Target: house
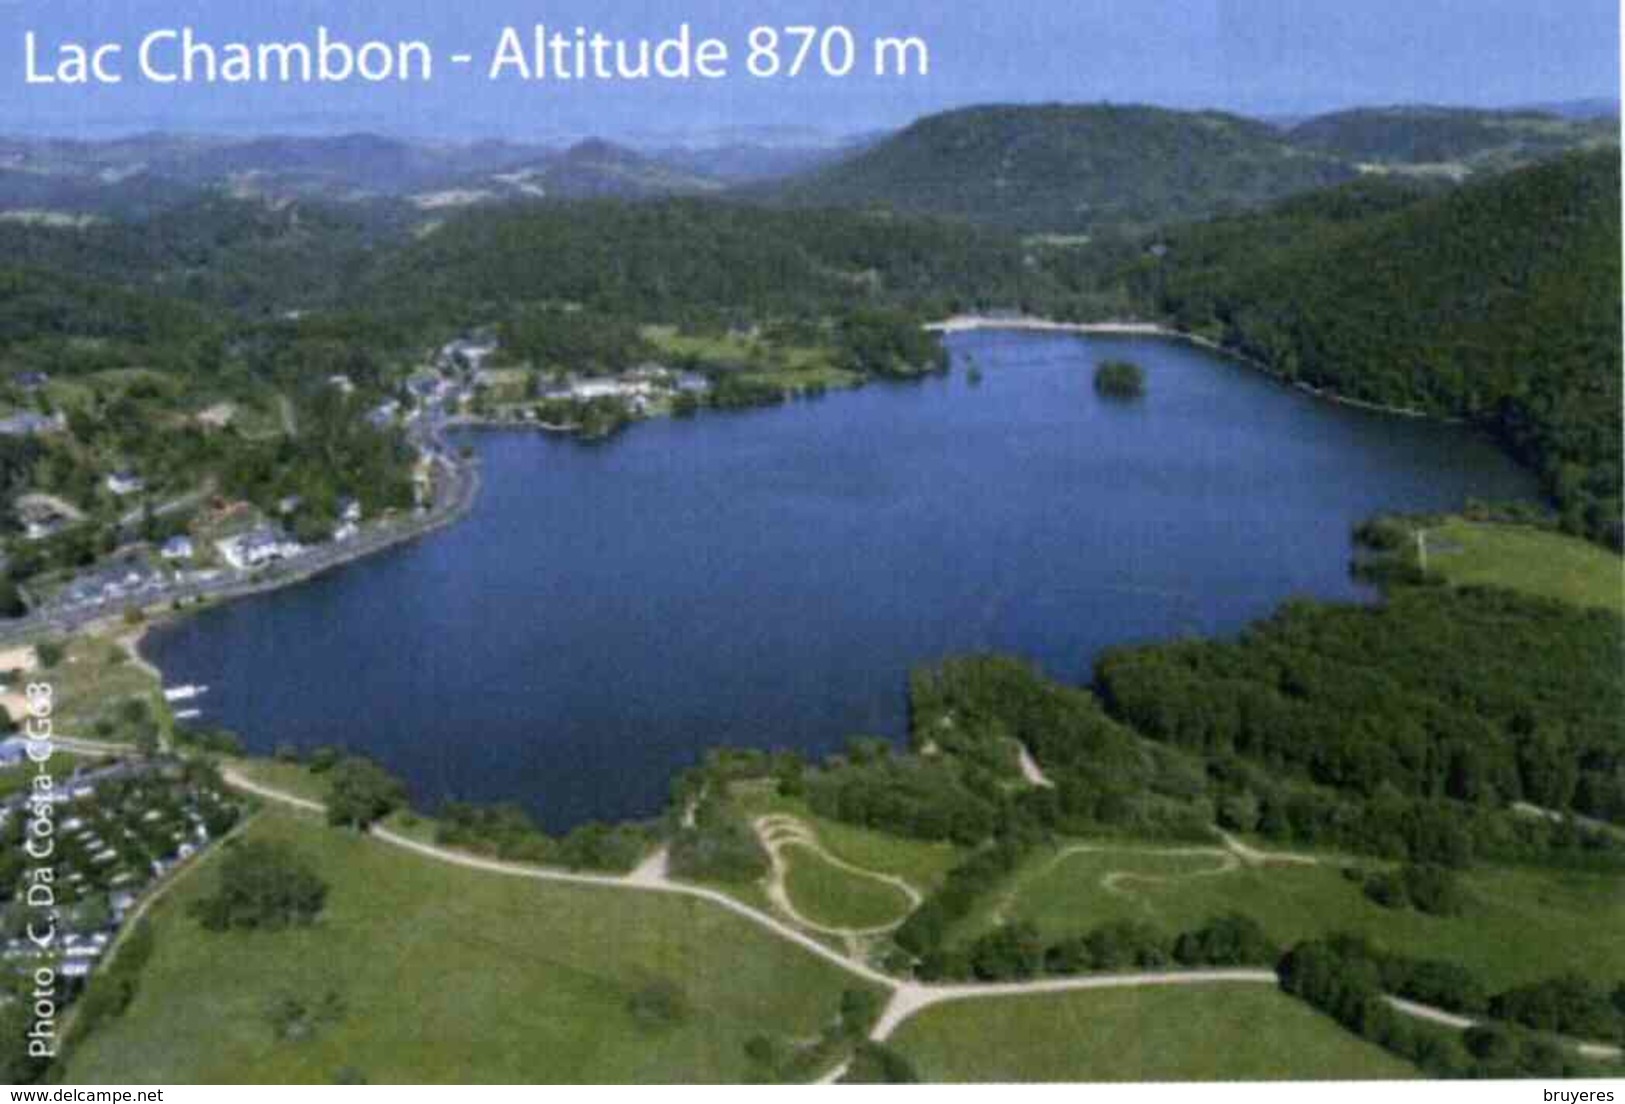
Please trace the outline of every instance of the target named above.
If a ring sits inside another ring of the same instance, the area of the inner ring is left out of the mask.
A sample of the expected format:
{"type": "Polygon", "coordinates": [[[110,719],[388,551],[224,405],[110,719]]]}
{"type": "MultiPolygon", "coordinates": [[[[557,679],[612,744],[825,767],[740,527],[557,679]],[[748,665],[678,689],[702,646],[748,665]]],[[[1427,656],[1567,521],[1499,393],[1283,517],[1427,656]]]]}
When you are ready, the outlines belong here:
{"type": "Polygon", "coordinates": [[[41,371],[22,371],[13,374],[13,381],[16,386],[25,391],[32,392],[43,388],[49,381],[49,375],[41,371]]]}
{"type": "Polygon", "coordinates": [[[367,420],[374,428],[383,429],[393,424],[400,407],[400,403],[392,399],[381,404],[368,413],[367,420]]]}
{"type": "Polygon", "coordinates": [[[18,765],[25,761],[27,756],[27,741],[21,737],[10,737],[0,742],[0,767],[9,767],[18,765]]]}
{"type": "Polygon", "coordinates": [[[278,513],[285,516],[290,515],[299,510],[303,503],[302,495],[292,494],[281,498],[277,505],[278,513]]]}
{"type": "Polygon", "coordinates": [[[465,338],[452,341],[442,348],[437,359],[437,366],[444,370],[462,369],[477,372],[481,371],[485,360],[496,352],[497,346],[493,343],[476,342],[465,338]]]}
{"type": "Polygon", "coordinates": [[[0,419],[0,436],[21,437],[59,432],[66,428],[66,420],[60,413],[48,416],[25,411],[0,419]]]}
{"type": "Polygon", "coordinates": [[[228,427],[236,417],[236,405],[230,402],[220,402],[212,405],[199,412],[195,416],[195,421],[206,428],[219,430],[228,427]]]}
{"type": "Polygon", "coordinates": [[[355,390],[355,385],[349,376],[344,374],[337,374],[329,377],[327,383],[345,395],[353,394],[355,390]]]}
{"type": "Polygon", "coordinates": [[[363,519],[363,510],[358,500],[352,497],[346,497],[339,500],[338,507],[338,516],[343,523],[357,524],[363,519]]]}
{"type": "Polygon", "coordinates": [[[282,559],[297,555],[303,551],[303,547],[279,529],[267,526],[216,542],[216,547],[223,559],[238,571],[251,570],[282,559]]]}
{"type": "Polygon", "coordinates": [[[167,561],[191,560],[195,554],[195,549],[192,540],[187,535],[177,535],[164,542],[161,549],[161,557],[167,561]]]}
{"type": "Polygon", "coordinates": [[[160,588],[163,584],[163,577],[148,564],[140,560],[129,559],[77,577],[64,588],[59,597],[62,604],[69,606],[92,605],[122,600],[160,588]]]}
{"type": "Polygon", "coordinates": [[[591,378],[578,381],[572,386],[572,396],[579,401],[589,401],[605,398],[628,398],[647,393],[649,389],[646,384],[635,384],[609,378],[591,378]]]}
{"type": "Polygon", "coordinates": [[[105,480],[106,487],[113,495],[121,497],[141,492],[144,488],[144,481],[132,471],[122,470],[108,475],[105,480]]]}
{"type": "Polygon", "coordinates": [[[46,539],[56,534],[66,527],[66,521],[60,517],[53,516],[47,518],[27,521],[24,526],[26,539],[33,541],[38,541],[46,539]]]}
{"type": "Polygon", "coordinates": [[[660,364],[653,362],[645,362],[636,366],[625,373],[625,378],[637,382],[657,384],[665,383],[671,376],[671,370],[660,364]]]}

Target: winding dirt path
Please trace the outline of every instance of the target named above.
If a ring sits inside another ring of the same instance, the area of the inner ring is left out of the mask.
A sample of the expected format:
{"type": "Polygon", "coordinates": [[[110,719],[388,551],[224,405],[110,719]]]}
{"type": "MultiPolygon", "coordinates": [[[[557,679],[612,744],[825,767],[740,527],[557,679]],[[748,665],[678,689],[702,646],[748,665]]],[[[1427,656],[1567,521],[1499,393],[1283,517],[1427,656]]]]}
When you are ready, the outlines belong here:
{"type": "Polygon", "coordinates": [[[774,814],[757,818],[752,826],[770,861],[770,871],[763,887],[773,905],[795,923],[808,931],[843,939],[854,956],[859,952],[862,940],[885,935],[897,929],[923,902],[923,895],[910,883],[901,877],[871,870],[849,863],[827,850],[809,825],[795,817],[783,814],[774,814]],[[789,864],[783,852],[792,846],[804,849],[820,860],[851,875],[888,885],[897,890],[907,902],[907,907],[897,919],[884,924],[861,928],[829,926],[813,920],[798,909],[788,891],[789,864]]]}
{"type": "MultiPolygon", "coordinates": [[[[1405,1015],[1457,1030],[1465,1031],[1479,1025],[1480,1021],[1393,996],[1387,996],[1383,999],[1391,1007],[1405,1015]]],[[[1595,1060],[1617,1060],[1625,1056],[1621,1047],[1613,1045],[1578,1041],[1570,1041],[1573,1050],[1583,1057],[1595,1060]]]]}

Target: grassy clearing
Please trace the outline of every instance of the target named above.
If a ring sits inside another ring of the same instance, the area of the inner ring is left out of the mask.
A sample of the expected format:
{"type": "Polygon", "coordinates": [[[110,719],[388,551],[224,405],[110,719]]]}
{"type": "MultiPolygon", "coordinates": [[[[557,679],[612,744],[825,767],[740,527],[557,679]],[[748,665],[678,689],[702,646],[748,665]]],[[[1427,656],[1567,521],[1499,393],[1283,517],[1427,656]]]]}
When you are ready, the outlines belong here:
{"type": "Polygon", "coordinates": [[[853,866],[903,878],[924,895],[941,884],[946,872],[963,858],[964,852],[950,844],[909,840],[818,817],[800,800],[783,798],[762,790],[751,792],[740,786],[739,799],[746,812],[753,817],[777,813],[793,816],[807,824],[830,853],[853,866]]]}
{"type": "Polygon", "coordinates": [[[252,782],[310,801],[325,802],[330,784],[325,775],[315,774],[304,764],[264,758],[229,759],[226,764],[252,782]]]}
{"type": "Polygon", "coordinates": [[[1556,532],[1514,525],[1482,524],[1452,518],[1443,525],[1428,529],[1428,568],[1456,585],[1490,584],[1537,596],[1559,599],[1578,606],[1607,609],[1625,616],[1625,560],[1594,544],[1556,532]]]}
{"type": "Polygon", "coordinates": [[[1180,989],[1111,990],[948,1004],[925,1011],[901,1027],[891,1044],[914,1063],[923,1080],[939,1082],[1110,1082],[1399,1079],[1418,1076],[1412,1067],[1353,1035],[1305,1005],[1267,986],[1238,986],[1180,989]]]}
{"type": "Polygon", "coordinates": [[[1455,961],[1474,970],[1492,987],[1549,977],[1570,968],[1601,977],[1625,976],[1625,887],[1613,876],[1541,870],[1484,868],[1463,875],[1472,904],[1464,915],[1449,918],[1382,908],[1365,897],[1360,883],[1345,878],[1339,865],[1245,867],[1218,874],[1219,858],[1167,858],[1115,850],[1056,859],[1054,852],[1032,859],[961,928],[966,937],[989,928],[997,918],[1034,922],[1047,936],[1080,933],[1102,923],[1122,919],[1147,920],[1172,935],[1232,910],[1252,916],[1282,946],[1316,935],[1338,932],[1360,933],[1386,949],[1455,961]],[[1102,880],[1115,871],[1140,875],[1114,880],[1109,889],[1102,880]]]}
{"type": "Polygon", "coordinates": [[[274,933],[207,934],[186,914],[187,905],[213,888],[212,876],[195,878],[154,907],[155,946],[131,1008],[87,1040],[68,1062],[71,1083],[321,1083],[358,1074],[375,1083],[535,1083],[736,1082],[748,1077],[744,1041],[763,1031],[801,1038],[815,1036],[854,981],[845,973],[705,902],[658,894],[555,885],[455,868],[322,826],[313,818],[272,809],[248,831],[252,838],[283,840],[308,857],[331,888],[326,910],[315,927],[274,933]],[[277,1038],[267,1011],[286,996],[316,1001],[331,991],[344,1011],[300,1042],[277,1038]],[[680,993],[684,1012],[672,1023],[639,1022],[630,1007],[636,995],[657,986],[680,993]]]}
{"type": "Polygon", "coordinates": [[[156,705],[161,703],[161,683],[151,672],[133,660],[116,640],[104,636],[81,635],[66,639],[63,659],[51,669],[35,672],[30,678],[53,684],[55,705],[54,726],[59,735],[97,739],[95,721],[111,714],[118,704],[130,698],[145,698],[156,705]]]}
{"type": "Polygon", "coordinates": [[[911,903],[905,894],[894,885],[876,879],[859,876],[831,864],[815,851],[795,843],[782,847],[781,854],[787,865],[785,889],[798,912],[823,927],[869,929],[901,921],[911,909],[911,903]]]}
{"type": "Polygon", "coordinates": [[[831,349],[814,346],[784,346],[738,335],[700,336],[679,334],[667,327],[648,327],[643,334],[664,357],[695,360],[701,369],[739,370],[743,379],[768,382],[790,390],[819,386],[830,388],[850,387],[859,382],[860,376],[835,366],[831,349]]]}

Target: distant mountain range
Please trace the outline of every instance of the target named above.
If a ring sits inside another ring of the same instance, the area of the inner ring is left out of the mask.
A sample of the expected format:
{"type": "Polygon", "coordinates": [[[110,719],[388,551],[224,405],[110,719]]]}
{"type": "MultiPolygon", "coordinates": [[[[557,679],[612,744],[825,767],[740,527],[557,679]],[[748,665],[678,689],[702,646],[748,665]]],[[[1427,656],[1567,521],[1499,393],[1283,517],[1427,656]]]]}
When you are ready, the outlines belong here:
{"type": "Polygon", "coordinates": [[[529,200],[692,195],[796,206],[856,206],[947,217],[1023,232],[1073,234],[1142,227],[1243,209],[1373,172],[1453,176],[1498,172],[1569,150],[1616,143],[1617,103],[1587,101],[1507,112],[1427,107],[1348,110],[1282,126],[1221,112],[1186,112],[1139,106],[1073,105],[975,107],[927,117],[894,134],[872,134],[839,143],[811,132],[730,133],[722,144],[689,146],[656,135],[641,149],[594,139],[564,148],[497,141],[462,144],[409,141],[371,134],[240,139],[149,134],[102,142],[0,138],[0,217],[62,220],[85,216],[146,217],[206,194],[351,203],[388,203],[432,217],[467,206],[529,200]]]}

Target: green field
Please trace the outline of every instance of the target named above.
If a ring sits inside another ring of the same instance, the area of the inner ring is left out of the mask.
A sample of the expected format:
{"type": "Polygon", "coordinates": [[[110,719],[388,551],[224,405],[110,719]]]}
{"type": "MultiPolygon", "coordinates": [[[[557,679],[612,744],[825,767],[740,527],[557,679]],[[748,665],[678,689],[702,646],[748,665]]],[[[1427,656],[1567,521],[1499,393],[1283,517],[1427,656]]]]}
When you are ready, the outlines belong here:
{"type": "Polygon", "coordinates": [[[693,358],[702,368],[740,371],[740,379],[773,383],[790,391],[815,386],[840,388],[853,386],[861,380],[859,376],[836,366],[830,350],[822,347],[773,345],[758,339],[732,335],[704,336],[680,334],[668,327],[646,327],[642,333],[663,356],[678,358],[693,358]]]}
{"type": "Polygon", "coordinates": [[[153,908],[156,947],[129,1010],[88,1038],[67,1063],[69,1083],[325,1082],[360,1075],[375,1083],[735,1082],[750,1076],[743,1043],[758,1032],[807,1040],[833,1017],[842,991],[857,984],[847,974],[706,902],[653,893],[553,885],[455,868],[322,826],[312,817],[272,810],[248,831],[254,837],[283,840],[309,857],[331,888],[326,911],[314,927],[273,933],[209,934],[187,915],[187,905],[211,888],[213,873],[206,865],[153,908]],[[290,997],[314,1001],[335,993],[343,1015],[301,1041],[278,1040],[267,1015],[273,1003],[290,997]],[[628,1008],[634,996],[655,986],[675,987],[688,1011],[673,1024],[640,1023],[628,1008]]]}
{"type": "Polygon", "coordinates": [[[869,929],[903,921],[912,906],[909,898],[897,887],[887,882],[855,874],[830,863],[815,851],[792,842],[782,848],[781,854],[788,867],[785,888],[797,911],[819,925],[836,928],[869,929]]]}
{"type": "Polygon", "coordinates": [[[1603,608],[1625,615],[1625,561],[1597,545],[1556,532],[1512,525],[1482,524],[1452,518],[1440,526],[1427,529],[1428,568],[1456,585],[1491,584],[1538,596],[1553,598],[1581,606],[1603,608]]]}
{"type": "Polygon", "coordinates": [[[900,1028],[889,1044],[913,1063],[922,1080],[936,1082],[1110,1082],[1397,1079],[1418,1076],[1411,1066],[1353,1035],[1305,1005],[1263,984],[1171,989],[1108,990],[945,1004],[922,1012],[900,1028]]]}
{"type": "Polygon", "coordinates": [[[1388,950],[1455,961],[1474,970],[1489,986],[1503,986],[1548,977],[1572,968],[1600,977],[1625,977],[1625,886],[1614,876],[1528,869],[1482,868],[1462,876],[1471,904],[1464,915],[1449,918],[1381,907],[1364,897],[1361,883],[1346,879],[1335,861],[1318,866],[1241,866],[1222,872],[1221,856],[1160,856],[1117,849],[1059,857],[1052,851],[1032,859],[968,919],[957,934],[966,938],[991,927],[997,919],[1032,921],[1048,937],[1080,934],[1104,922],[1130,918],[1152,923],[1170,935],[1197,927],[1214,916],[1233,911],[1253,916],[1283,948],[1307,937],[1336,932],[1360,933],[1388,950]]]}
{"type": "Polygon", "coordinates": [[[752,789],[742,785],[737,788],[736,798],[745,812],[752,817],[770,814],[793,815],[811,828],[824,848],[845,862],[864,869],[903,878],[924,895],[939,886],[947,872],[964,857],[964,852],[950,844],[911,840],[834,821],[814,815],[803,801],[781,797],[761,787],[752,789]]]}

